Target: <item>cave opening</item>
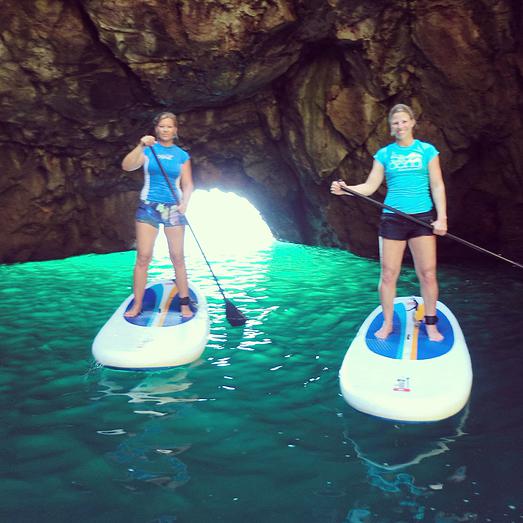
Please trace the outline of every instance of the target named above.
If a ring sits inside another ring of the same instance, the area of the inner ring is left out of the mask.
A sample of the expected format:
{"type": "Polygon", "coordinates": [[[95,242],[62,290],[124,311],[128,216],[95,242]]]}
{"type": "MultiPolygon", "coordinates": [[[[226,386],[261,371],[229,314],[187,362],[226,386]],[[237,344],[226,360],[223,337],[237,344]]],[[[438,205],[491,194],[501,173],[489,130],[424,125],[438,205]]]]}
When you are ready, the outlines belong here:
{"type": "MultiPolygon", "coordinates": [[[[274,243],[275,239],[269,227],[255,206],[246,199],[233,192],[225,192],[215,188],[210,190],[195,190],[191,197],[190,203],[187,213],[187,217],[195,236],[207,255],[214,257],[226,256],[260,250],[269,247],[274,243]]],[[[192,233],[187,229],[186,234],[185,252],[187,256],[199,255],[199,249],[192,233]]],[[[155,248],[155,255],[167,254],[167,247],[164,235],[160,233],[155,248]]]]}

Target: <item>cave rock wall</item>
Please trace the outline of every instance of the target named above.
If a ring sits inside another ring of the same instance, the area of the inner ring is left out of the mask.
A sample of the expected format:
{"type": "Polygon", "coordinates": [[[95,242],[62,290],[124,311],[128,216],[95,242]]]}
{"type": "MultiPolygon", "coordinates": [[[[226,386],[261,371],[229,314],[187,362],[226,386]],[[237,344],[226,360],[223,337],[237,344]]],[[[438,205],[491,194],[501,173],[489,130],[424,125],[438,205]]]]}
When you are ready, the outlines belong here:
{"type": "MultiPolygon", "coordinates": [[[[4,163],[0,178],[1,262],[51,259],[89,252],[110,252],[133,247],[133,213],[141,180],[140,172],[126,173],[120,169],[121,159],[143,133],[151,131],[151,117],[162,109],[179,113],[181,145],[191,152],[196,185],[203,188],[217,187],[243,195],[257,206],[278,239],[347,248],[361,255],[375,256],[378,210],[352,198],[335,198],[328,193],[331,180],[342,178],[351,183],[364,180],[376,150],[390,140],[385,116],[392,103],[410,103],[418,113],[417,137],[435,144],[440,151],[448,195],[451,232],[506,255],[523,258],[522,16],[523,6],[519,0],[260,0],[255,2],[203,0],[139,1],[103,0],[4,0],[0,28],[0,138],[4,163]]],[[[465,254],[459,246],[442,243],[441,254],[448,257],[465,254]]]]}

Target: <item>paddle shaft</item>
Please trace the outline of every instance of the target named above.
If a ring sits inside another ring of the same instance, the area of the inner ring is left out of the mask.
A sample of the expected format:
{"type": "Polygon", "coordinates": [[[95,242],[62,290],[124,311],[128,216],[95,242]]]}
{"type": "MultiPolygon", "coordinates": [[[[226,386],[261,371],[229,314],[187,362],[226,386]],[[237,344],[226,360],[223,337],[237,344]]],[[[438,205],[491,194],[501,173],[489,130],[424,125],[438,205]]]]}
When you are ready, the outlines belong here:
{"type": "MultiPolygon", "coordinates": [[[[365,195],[359,193],[351,189],[340,187],[343,192],[363,199],[381,208],[386,209],[396,214],[397,214],[410,221],[428,228],[433,229],[432,225],[386,204],[377,201],[365,195]]],[[[478,251],[495,257],[501,260],[509,263],[519,268],[523,269],[523,265],[515,261],[502,256],[454,235],[447,232],[443,237],[451,239],[478,251]]]]}
{"type": "MultiPolygon", "coordinates": [[[[227,299],[223,290],[212,268],[196,235],[189,222],[186,217],[187,224],[202,255],[226,304],[226,311],[228,320],[234,325],[239,325],[244,324],[246,319],[242,313],[227,299]],[[236,317],[231,319],[230,315],[235,313],[236,317]]],[[[153,146],[149,146],[150,149],[157,162],[161,172],[167,183],[178,206],[180,204],[176,191],[156,153],[153,146]]]]}

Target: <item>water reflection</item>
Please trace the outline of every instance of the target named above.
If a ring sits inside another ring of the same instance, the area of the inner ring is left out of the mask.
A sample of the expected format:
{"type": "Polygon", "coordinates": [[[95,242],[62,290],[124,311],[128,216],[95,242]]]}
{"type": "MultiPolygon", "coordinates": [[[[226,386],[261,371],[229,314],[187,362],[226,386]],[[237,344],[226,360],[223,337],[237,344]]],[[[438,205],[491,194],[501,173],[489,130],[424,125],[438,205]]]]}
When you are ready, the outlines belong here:
{"type": "MultiPolygon", "coordinates": [[[[189,367],[182,368],[165,372],[145,374],[143,380],[138,384],[127,390],[125,386],[125,380],[112,379],[108,377],[101,378],[99,381],[101,396],[92,398],[96,400],[106,397],[125,396],[130,398],[129,403],[146,403],[150,402],[155,404],[161,406],[173,403],[184,403],[196,401],[201,401],[196,395],[178,397],[176,394],[187,391],[191,386],[191,382],[187,380],[188,374],[188,368],[200,365],[202,360],[198,360],[189,367]]],[[[137,414],[147,414],[164,415],[165,413],[154,411],[133,410],[137,414]]],[[[118,372],[122,377],[124,371],[118,372]]]]}
{"type": "Polygon", "coordinates": [[[466,422],[469,415],[469,404],[467,404],[461,412],[447,420],[438,423],[422,424],[412,424],[396,423],[369,418],[363,429],[361,425],[354,424],[344,430],[344,436],[353,447],[357,457],[372,468],[389,472],[403,470],[411,466],[419,464],[424,460],[441,454],[450,451],[449,445],[458,438],[466,435],[465,428],[466,422]],[[373,438],[369,431],[376,431],[379,435],[380,446],[374,450],[362,450],[362,446],[372,442],[373,438]],[[357,434],[361,430],[365,430],[365,434],[357,434]],[[383,445],[384,440],[389,444],[383,445]],[[371,424],[371,420],[376,422],[371,424]]]}
{"type": "MultiPolygon", "coordinates": [[[[201,365],[201,360],[189,366],[167,372],[140,374],[141,380],[136,384],[136,374],[101,369],[98,384],[99,395],[91,399],[95,401],[104,403],[115,398],[126,398],[134,414],[141,417],[137,420],[124,419],[125,428],[100,429],[96,432],[103,437],[117,438],[118,442],[115,449],[104,453],[108,463],[115,464],[121,467],[120,475],[116,480],[123,483],[126,489],[133,491],[141,491],[139,484],[146,483],[169,490],[175,490],[188,482],[190,478],[188,467],[181,457],[186,452],[192,448],[191,440],[174,430],[182,417],[190,415],[190,403],[206,400],[189,391],[192,384],[189,378],[190,369],[201,365]],[[137,408],[142,403],[147,408],[137,408]],[[154,408],[147,407],[154,404],[154,408]]],[[[175,516],[162,516],[171,518],[175,516]]]]}
{"type": "Polygon", "coordinates": [[[190,479],[187,466],[176,456],[189,449],[190,445],[171,447],[167,449],[157,448],[157,434],[158,430],[153,427],[153,422],[151,426],[146,429],[143,434],[131,435],[117,446],[116,451],[107,453],[108,459],[126,467],[126,477],[122,480],[128,484],[127,488],[131,490],[140,490],[132,485],[133,481],[142,481],[172,490],[186,484],[190,479]]]}
{"type": "MultiPolygon", "coordinates": [[[[345,441],[351,446],[356,456],[365,466],[367,481],[371,486],[388,496],[386,512],[393,512],[414,521],[424,521],[428,510],[435,512],[434,507],[430,507],[430,497],[444,488],[445,484],[462,482],[466,476],[466,465],[459,466],[451,475],[437,481],[428,481],[423,476],[417,479],[414,473],[416,466],[423,462],[452,451],[452,445],[457,439],[467,435],[465,430],[469,412],[468,403],[461,412],[451,418],[438,423],[422,424],[408,424],[388,422],[351,412],[344,434],[345,441]]],[[[371,501],[350,509],[345,520],[348,523],[369,523],[383,519],[372,517],[378,512],[371,501]]],[[[476,520],[476,514],[470,513],[459,515],[436,512],[433,521],[440,523],[450,523],[476,520]]],[[[380,503],[382,511],[386,506],[382,499],[380,503]]],[[[433,472],[437,469],[437,465],[432,467],[433,472]]]]}

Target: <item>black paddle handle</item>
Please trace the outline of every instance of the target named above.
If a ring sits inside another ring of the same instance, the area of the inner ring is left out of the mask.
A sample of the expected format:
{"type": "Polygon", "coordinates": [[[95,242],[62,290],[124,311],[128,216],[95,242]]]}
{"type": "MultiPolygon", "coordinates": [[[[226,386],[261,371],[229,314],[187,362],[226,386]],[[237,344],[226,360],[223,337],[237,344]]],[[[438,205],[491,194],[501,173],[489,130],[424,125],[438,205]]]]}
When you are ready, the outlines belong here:
{"type": "MultiPolygon", "coordinates": [[[[346,193],[363,199],[381,208],[386,209],[396,214],[397,214],[410,221],[428,228],[434,229],[432,225],[386,204],[377,201],[356,191],[340,186],[341,190],[346,193]]],[[[515,261],[502,256],[454,235],[447,233],[443,236],[450,239],[451,239],[481,252],[495,257],[511,264],[519,268],[523,269],[523,265],[515,261]]]]}

